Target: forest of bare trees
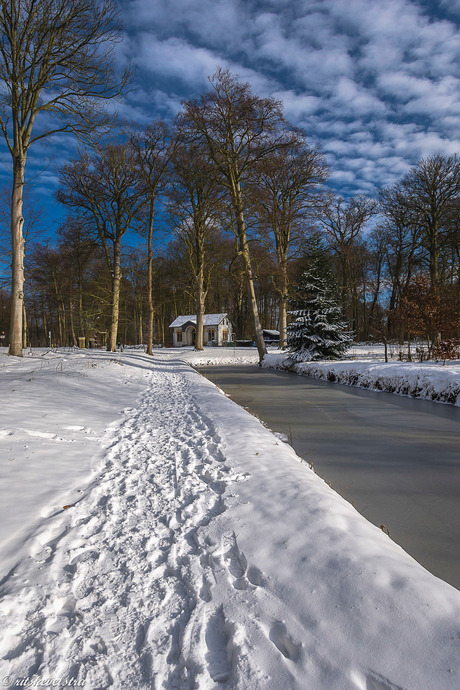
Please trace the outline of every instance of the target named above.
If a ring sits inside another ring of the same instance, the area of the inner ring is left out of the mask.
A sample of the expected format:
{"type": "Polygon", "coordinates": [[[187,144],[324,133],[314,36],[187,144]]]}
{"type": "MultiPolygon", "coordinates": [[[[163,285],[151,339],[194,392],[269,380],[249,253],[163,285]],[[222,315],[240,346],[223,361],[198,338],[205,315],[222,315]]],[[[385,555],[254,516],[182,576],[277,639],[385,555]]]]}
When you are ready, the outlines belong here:
{"type": "MultiPolygon", "coordinates": [[[[342,197],[327,187],[329,172],[322,150],[286,122],[280,102],[255,95],[250,86],[225,70],[218,70],[210,80],[210,89],[198,99],[186,102],[174,123],[154,121],[146,129],[127,125],[112,129],[109,144],[88,146],[59,170],[60,186],[56,196],[69,213],[52,242],[31,237],[27,244],[22,322],[22,346],[44,346],[50,343],[70,346],[99,345],[115,351],[117,343],[146,344],[150,353],[155,345],[171,344],[169,325],[179,314],[197,314],[198,334],[204,313],[228,313],[235,326],[236,340],[255,341],[261,358],[266,350],[261,329],[278,329],[284,345],[293,283],[307,260],[310,238],[319,236],[333,266],[342,310],[347,324],[357,341],[416,342],[425,356],[456,356],[460,337],[460,158],[436,155],[421,160],[400,181],[371,198],[364,196],[342,197]]],[[[12,287],[4,281],[0,294],[0,332],[6,345],[11,338],[12,287]]],[[[195,347],[204,347],[198,336],[195,347]]]]}

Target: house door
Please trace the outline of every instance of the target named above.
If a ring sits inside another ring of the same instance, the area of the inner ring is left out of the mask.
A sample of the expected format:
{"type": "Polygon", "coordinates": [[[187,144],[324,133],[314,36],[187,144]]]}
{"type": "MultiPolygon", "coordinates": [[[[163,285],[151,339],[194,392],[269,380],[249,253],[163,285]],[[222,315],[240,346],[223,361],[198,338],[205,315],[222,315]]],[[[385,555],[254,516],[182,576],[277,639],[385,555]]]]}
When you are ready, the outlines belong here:
{"type": "Polygon", "coordinates": [[[187,330],[187,344],[192,346],[195,345],[196,329],[190,326],[187,330]]]}

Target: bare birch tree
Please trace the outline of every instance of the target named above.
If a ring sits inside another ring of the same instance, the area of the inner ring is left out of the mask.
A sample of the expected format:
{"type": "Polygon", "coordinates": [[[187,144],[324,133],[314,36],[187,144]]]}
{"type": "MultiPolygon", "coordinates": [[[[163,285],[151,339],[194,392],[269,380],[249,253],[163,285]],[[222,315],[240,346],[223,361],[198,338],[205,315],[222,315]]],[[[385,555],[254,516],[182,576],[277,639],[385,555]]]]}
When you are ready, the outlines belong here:
{"type": "Polygon", "coordinates": [[[119,94],[126,83],[128,75],[116,78],[112,69],[112,54],[113,46],[119,35],[118,11],[114,0],[0,0],[0,128],[12,158],[13,172],[11,207],[11,232],[12,256],[10,355],[22,356],[23,287],[24,283],[23,191],[27,156],[31,146],[40,140],[60,132],[88,133],[98,127],[109,125],[112,118],[106,114],[103,104],[104,100],[119,94]]]}

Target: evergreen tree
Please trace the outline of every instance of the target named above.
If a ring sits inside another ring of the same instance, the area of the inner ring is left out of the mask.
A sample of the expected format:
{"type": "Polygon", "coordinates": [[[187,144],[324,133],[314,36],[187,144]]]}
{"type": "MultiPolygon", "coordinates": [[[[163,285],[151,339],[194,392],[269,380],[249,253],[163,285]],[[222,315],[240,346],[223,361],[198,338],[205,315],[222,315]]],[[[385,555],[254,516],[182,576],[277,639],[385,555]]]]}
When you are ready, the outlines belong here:
{"type": "Polygon", "coordinates": [[[353,339],[353,334],[347,330],[338,302],[334,295],[334,281],[323,249],[319,243],[310,253],[308,259],[309,267],[302,272],[295,286],[296,293],[295,298],[290,302],[293,309],[289,312],[293,320],[287,327],[288,343],[288,349],[291,354],[291,358],[297,361],[308,361],[324,359],[341,359],[350,346],[353,339]]]}

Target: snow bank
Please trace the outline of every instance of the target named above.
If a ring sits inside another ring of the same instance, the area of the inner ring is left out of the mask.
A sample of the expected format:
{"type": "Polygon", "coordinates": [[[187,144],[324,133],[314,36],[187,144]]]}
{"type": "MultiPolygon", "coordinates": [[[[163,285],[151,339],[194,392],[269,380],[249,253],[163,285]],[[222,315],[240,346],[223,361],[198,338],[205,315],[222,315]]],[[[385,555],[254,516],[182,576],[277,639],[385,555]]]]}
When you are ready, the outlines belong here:
{"type": "Polygon", "coordinates": [[[460,406],[460,364],[450,363],[446,366],[434,363],[424,363],[380,362],[328,361],[293,363],[286,354],[281,353],[267,354],[263,362],[264,367],[294,372],[298,374],[344,384],[358,386],[364,388],[431,400],[460,406]]]}
{"type": "Polygon", "coordinates": [[[174,355],[186,361],[193,366],[226,365],[253,364],[257,364],[259,360],[257,349],[252,347],[244,348],[221,347],[217,348],[206,347],[201,351],[196,351],[192,349],[184,348],[180,348],[180,350],[166,349],[165,351],[169,356],[174,355]]]}
{"type": "Polygon", "coordinates": [[[14,519],[7,527],[1,522],[0,683],[72,678],[90,689],[158,688],[256,690],[393,690],[430,688],[456,690],[460,687],[460,592],[430,574],[321,480],[289,447],[176,355],[158,351],[153,357],[129,351],[115,356],[102,352],[17,359],[0,358],[3,411],[0,447],[3,456],[1,496],[14,519]],[[9,546],[15,540],[14,558],[9,546]]]}

